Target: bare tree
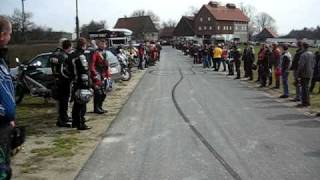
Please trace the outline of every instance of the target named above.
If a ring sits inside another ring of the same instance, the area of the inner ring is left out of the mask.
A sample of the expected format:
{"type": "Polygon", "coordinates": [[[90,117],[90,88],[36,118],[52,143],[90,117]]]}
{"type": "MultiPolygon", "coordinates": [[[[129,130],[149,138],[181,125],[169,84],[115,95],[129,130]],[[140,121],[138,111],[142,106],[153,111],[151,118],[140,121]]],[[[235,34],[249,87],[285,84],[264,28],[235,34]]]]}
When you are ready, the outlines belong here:
{"type": "Polygon", "coordinates": [[[188,11],[187,10],[184,14],[184,16],[195,16],[198,12],[198,8],[197,8],[194,6],[189,6],[188,11]]]}
{"type": "Polygon", "coordinates": [[[261,31],[265,28],[268,28],[274,31],[275,33],[277,29],[276,28],[276,23],[275,19],[268,14],[264,12],[259,13],[255,18],[256,20],[256,24],[259,31],[261,31]]]}
{"type": "Polygon", "coordinates": [[[88,37],[89,36],[89,32],[91,32],[98,31],[98,30],[107,28],[106,25],[106,21],[102,20],[103,21],[97,21],[91,20],[89,24],[83,24],[80,29],[81,35],[85,37],[88,37]]]}
{"type": "Polygon", "coordinates": [[[177,22],[171,19],[170,20],[162,22],[161,27],[162,28],[172,28],[176,27],[177,22]]]}
{"type": "Polygon", "coordinates": [[[32,19],[32,15],[33,16],[31,12],[25,12],[25,16],[23,16],[23,13],[18,9],[14,9],[14,11],[13,15],[9,17],[12,23],[12,26],[13,32],[22,32],[24,26],[25,31],[27,31],[31,30],[34,25],[34,24],[31,19],[32,19]]]}
{"type": "Polygon", "coordinates": [[[249,38],[250,39],[255,32],[257,32],[256,17],[256,11],[255,7],[252,6],[248,4],[240,3],[239,7],[242,12],[249,18],[248,28],[249,38]]]}

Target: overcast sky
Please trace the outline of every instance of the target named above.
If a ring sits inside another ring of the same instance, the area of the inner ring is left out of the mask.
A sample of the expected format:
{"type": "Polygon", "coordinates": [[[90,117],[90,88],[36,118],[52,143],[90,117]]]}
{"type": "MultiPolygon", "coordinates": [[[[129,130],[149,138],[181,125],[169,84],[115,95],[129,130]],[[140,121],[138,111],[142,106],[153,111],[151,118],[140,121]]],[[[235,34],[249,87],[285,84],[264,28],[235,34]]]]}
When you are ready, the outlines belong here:
{"type": "MultiPolygon", "coordinates": [[[[165,21],[171,19],[178,21],[189,9],[190,5],[199,8],[204,4],[208,4],[209,0],[152,0],[79,0],[79,11],[80,25],[88,23],[92,19],[99,21],[104,19],[107,23],[108,27],[113,27],[119,17],[123,17],[125,15],[130,15],[135,9],[142,9],[151,10],[160,16],[161,21],[165,21]]],[[[301,29],[304,27],[315,27],[320,24],[319,17],[320,17],[319,0],[263,0],[222,0],[221,3],[233,3],[238,4],[241,2],[254,6],[257,12],[265,12],[271,15],[276,20],[279,34],[286,34],[292,29],[301,29]]],[[[73,32],[75,28],[75,0],[25,0],[25,10],[33,13],[33,21],[38,25],[51,27],[55,30],[59,31],[61,30],[69,32],[73,32]]],[[[12,14],[15,8],[21,9],[21,0],[1,0],[0,13],[8,15],[12,14]]]]}

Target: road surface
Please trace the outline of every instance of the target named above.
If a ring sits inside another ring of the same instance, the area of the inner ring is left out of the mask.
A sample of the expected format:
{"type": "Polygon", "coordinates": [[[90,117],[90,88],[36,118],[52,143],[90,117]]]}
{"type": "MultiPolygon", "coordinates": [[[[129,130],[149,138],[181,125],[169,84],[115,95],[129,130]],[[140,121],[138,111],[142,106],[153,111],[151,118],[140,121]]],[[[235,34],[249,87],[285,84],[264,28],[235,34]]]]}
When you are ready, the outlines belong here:
{"type": "Polygon", "coordinates": [[[191,58],[184,56],[178,51],[167,46],[162,52],[161,62],[157,66],[150,68],[125,106],[106,134],[104,138],[84,167],[76,179],[83,180],[173,180],[213,180],[228,179],[245,180],[249,179],[258,180],[307,180],[320,179],[320,123],[318,119],[306,116],[294,108],[288,107],[261,91],[249,88],[239,81],[228,78],[223,74],[211,71],[204,71],[200,65],[193,65],[191,58]]]}

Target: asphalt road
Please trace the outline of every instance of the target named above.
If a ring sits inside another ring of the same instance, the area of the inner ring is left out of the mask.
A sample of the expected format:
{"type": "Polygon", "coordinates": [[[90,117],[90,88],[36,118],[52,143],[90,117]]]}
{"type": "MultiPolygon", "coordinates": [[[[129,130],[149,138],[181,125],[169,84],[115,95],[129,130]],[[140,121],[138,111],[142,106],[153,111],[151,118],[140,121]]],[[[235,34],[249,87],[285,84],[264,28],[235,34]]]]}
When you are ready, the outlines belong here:
{"type": "Polygon", "coordinates": [[[194,66],[191,59],[183,55],[178,51],[168,47],[163,49],[161,62],[157,66],[150,68],[119,115],[105,135],[105,137],[76,179],[83,180],[199,180],[241,179],[266,180],[313,180],[320,179],[320,123],[318,119],[306,116],[294,108],[288,107],[261,91],[249,88],[239,81],[228,78],[223,74],[211,71],[204,71],[199,64],[194,66]]]}

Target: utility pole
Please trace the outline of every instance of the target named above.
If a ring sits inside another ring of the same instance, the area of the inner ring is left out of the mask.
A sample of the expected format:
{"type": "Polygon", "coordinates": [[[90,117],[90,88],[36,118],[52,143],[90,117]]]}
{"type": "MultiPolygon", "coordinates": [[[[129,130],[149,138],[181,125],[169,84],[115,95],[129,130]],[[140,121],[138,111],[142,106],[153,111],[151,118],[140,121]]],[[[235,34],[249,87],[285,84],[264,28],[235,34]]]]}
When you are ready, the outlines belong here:
{"type": "Polygon", "coordinates": [[[23,41],[27,40],[25,38],[25,19],[26,21],[24,6],[24,1],[26,0],[21,0],[22,2],[22,37],[23,41]]]}
{"type": "Polygon", "coordinates": [[[78,0],[76,0],[76,37],[78,41],[80,36],[79,28],[79,24],[78,11],[78,0]]]}

